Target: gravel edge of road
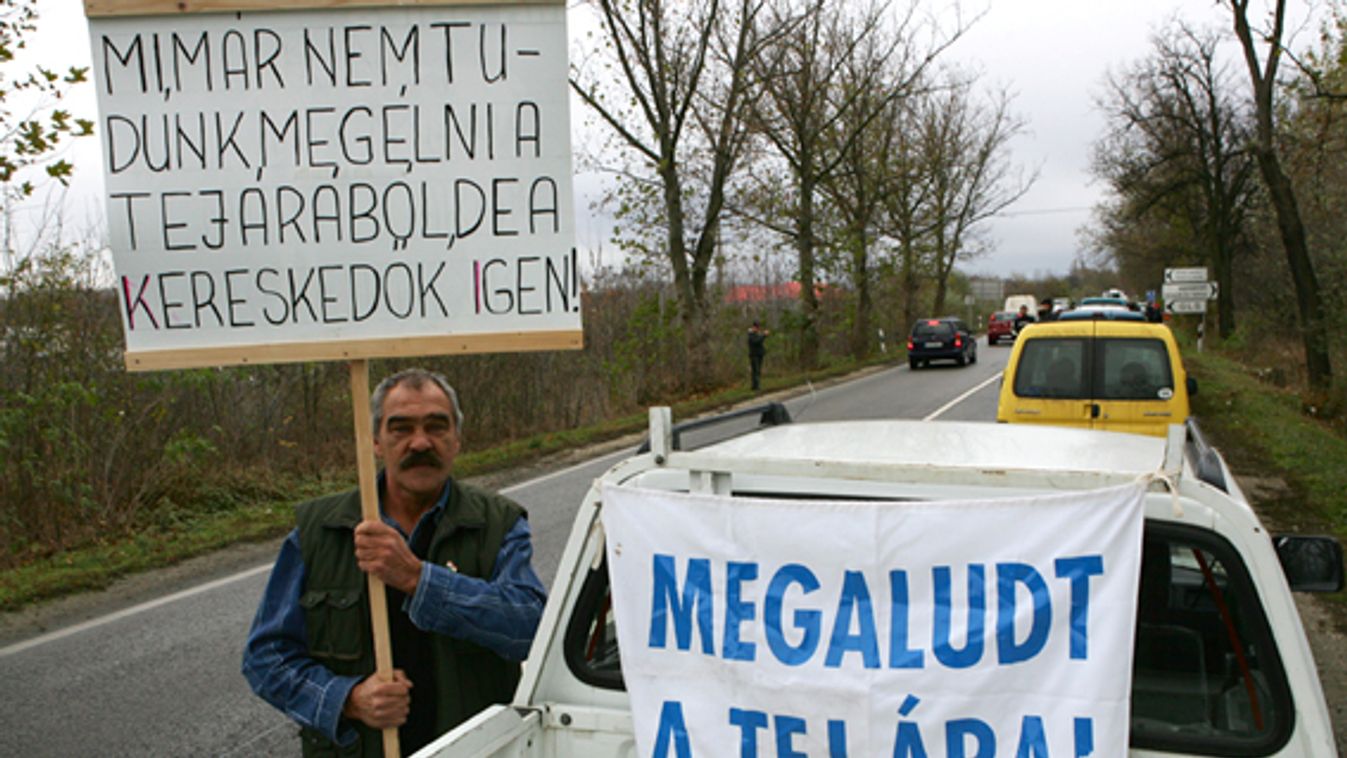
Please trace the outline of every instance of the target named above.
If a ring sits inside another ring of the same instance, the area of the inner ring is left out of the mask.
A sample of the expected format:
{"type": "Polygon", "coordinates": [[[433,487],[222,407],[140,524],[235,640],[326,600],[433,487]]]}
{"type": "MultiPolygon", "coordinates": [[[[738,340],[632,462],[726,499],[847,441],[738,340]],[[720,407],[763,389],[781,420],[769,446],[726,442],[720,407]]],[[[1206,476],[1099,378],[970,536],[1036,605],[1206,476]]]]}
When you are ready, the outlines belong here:
{"type": "Polygon", "coordinates": [[[1295,597],[1296,604],[1308,637],[1331,721],[1338,754],[1347,756],[1347,636],[1338,625],[1337,617],[1329,607],[1326,601],[1313,594],[1298,593],[1295,597]]]}

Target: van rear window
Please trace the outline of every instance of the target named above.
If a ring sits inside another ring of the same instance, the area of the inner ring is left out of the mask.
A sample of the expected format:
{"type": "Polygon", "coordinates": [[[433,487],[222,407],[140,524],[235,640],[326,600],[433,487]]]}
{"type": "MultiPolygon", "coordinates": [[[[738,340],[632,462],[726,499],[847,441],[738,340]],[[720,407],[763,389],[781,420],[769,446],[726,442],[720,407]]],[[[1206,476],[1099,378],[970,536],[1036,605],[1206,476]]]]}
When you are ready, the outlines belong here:
{"type": "Polygon", "coordinates": [[[1156,339],[1132,338],[1044,338],[1026,341],[1016,372],[1014,391],[1020,397],[1056,399],[1153,400],[1172,398],[1174,381],[1168,353],[1163,341],[1156,339]]]}
{"type": "Polygon", "coordinates": [[[1096,386],[1095,397],[1100,399],[1153,400],[1172,397],[1174,385],[1168,353],[1164,343],[1157,339],[1099,339],[1097,345],[1095,380],[1096,386]]]}
{"type": "Polygon", "coordinates": [[[1083,338],[1043,338],[1027,341],[1024,345],[1015,374],[1014,393],[1021,397],[1057,399],[1084,399],[1089,397],[1088,390],[1087,340],[1083,338]]]}

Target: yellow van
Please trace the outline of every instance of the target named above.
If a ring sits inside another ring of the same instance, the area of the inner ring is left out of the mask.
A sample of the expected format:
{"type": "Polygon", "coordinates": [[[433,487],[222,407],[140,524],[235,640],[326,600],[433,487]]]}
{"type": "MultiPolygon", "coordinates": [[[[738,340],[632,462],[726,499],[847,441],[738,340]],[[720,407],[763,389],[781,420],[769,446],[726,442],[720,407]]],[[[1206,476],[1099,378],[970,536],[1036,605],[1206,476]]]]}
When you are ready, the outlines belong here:
{"type": "Polygon", "coordinates": [[[1167,325],[1130,320],[1114,320],[1109,313],[1088,318],[1033,324],[1024,329],[1015,343],[1002,383],[997,412],[998,422],[1047,424],[1166,436],[1168,424],[1183,423],[1189,415],[1189,399],[1196,391],[1196,383],[1186,375],[1177,345],[1167,325]]]}

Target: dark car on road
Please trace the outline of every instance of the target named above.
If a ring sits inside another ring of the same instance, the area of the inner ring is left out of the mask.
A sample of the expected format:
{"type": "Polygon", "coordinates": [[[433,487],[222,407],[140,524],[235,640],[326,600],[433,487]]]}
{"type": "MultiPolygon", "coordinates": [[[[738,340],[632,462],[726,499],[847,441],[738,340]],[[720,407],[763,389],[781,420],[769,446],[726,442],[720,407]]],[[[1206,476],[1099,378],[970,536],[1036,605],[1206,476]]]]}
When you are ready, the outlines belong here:
{"type": "Polygon", "coordinates": [[[991,313],[988,318],[987,331],[989,345],[996,345],[1000,339],[1014,339],[1014,322],[1016,314],[1011,311],[1001,311],[991,313]]]}
{"type": "Polygon", "coordinates": [[[918,320],[912,328],[907,344],[910,368],[914,370],[934,360],[952,360],[961,366],[976,362],[976,338],[965,322],[955,317],[945,317],[918,320]]]}

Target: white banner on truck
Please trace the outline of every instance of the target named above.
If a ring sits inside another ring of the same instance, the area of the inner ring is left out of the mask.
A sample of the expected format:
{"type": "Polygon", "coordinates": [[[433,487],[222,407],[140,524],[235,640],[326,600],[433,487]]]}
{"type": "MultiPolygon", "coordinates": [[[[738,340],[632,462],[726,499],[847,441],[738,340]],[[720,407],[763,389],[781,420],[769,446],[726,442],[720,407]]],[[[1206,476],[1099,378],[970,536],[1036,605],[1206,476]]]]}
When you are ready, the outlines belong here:
{"type": "Polygon", "coordinates": [[[793,501],[677,493],[609,486],[603,491],[603,516],[624,680],[631,700],[639,756],[972,756],[993,755],[1109,756],[1126,754],[1144,488],[1141,483],[1089,492],[1031,498],[951,502],[867,502],[793,501]]]}

